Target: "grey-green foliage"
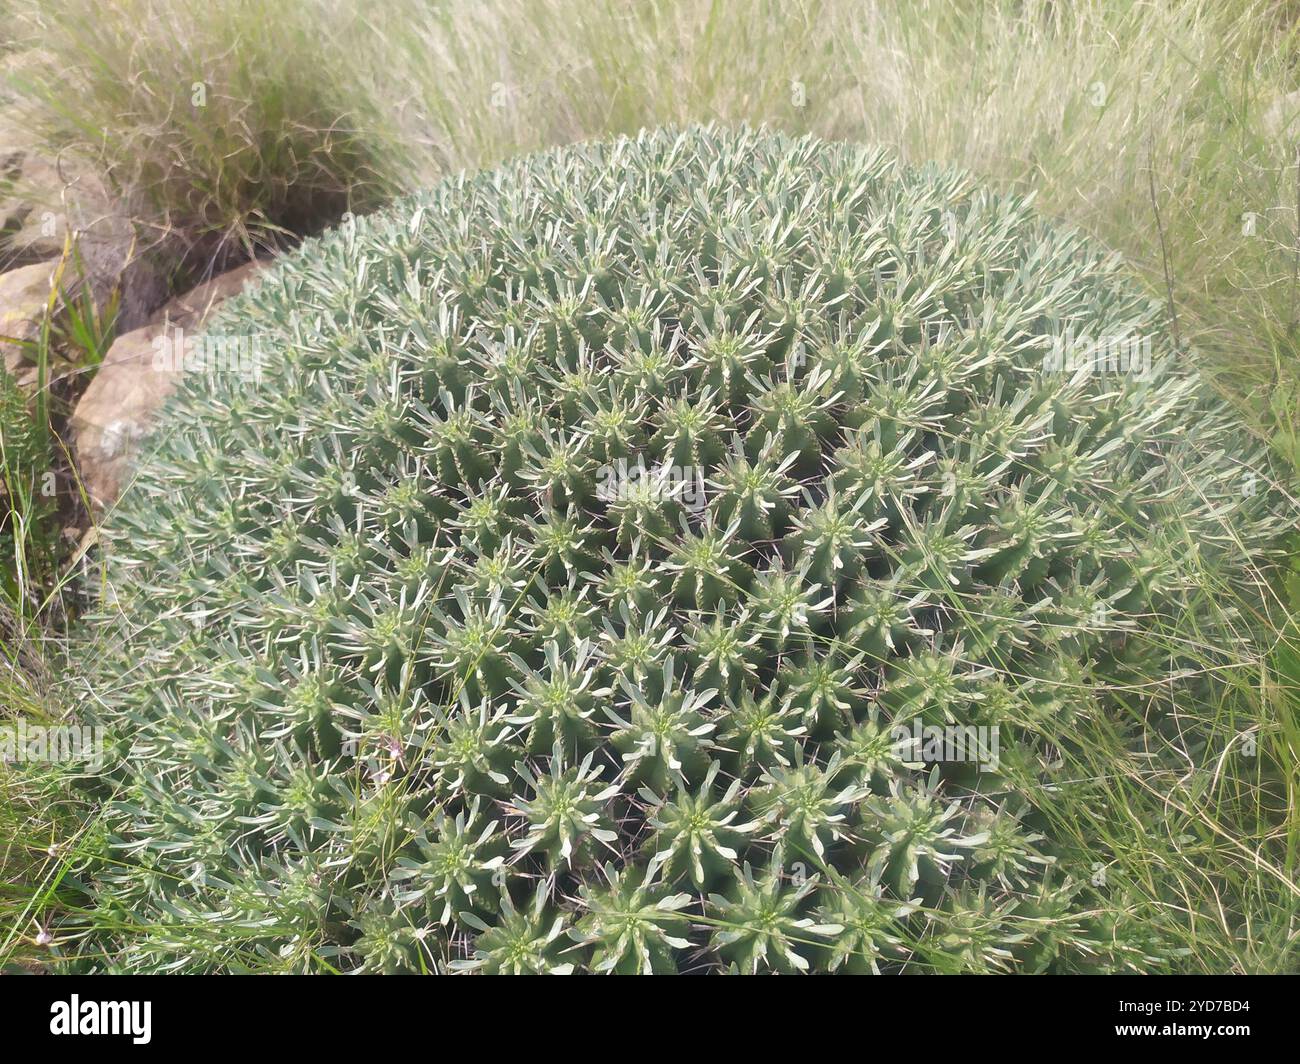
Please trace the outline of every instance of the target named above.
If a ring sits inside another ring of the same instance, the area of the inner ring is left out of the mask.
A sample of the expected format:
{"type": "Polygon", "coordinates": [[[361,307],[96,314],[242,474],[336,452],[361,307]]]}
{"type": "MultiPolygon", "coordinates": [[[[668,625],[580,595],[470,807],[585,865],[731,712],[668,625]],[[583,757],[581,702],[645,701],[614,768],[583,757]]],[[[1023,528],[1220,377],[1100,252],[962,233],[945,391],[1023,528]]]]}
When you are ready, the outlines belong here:
{"type": "Polygon", "coordinates": [[[1126,287],[1114,258],[953,171],[906,169],[881,150],[759,133],[694,129],[561,149],[444,182],[424,195],[308,243],[227,308],[210,332],[246,341],[261,360],[259,382],[222,368],[189,375],[109,529],[112,605],[88,632],[89,704],[117,737],[114,862],[101,874],[99,952],[116,969],[614,970],[974,970],[1115,967],[1152,954],[1091,923],[1085,882],[1066,876],[1033,802],[1034,781],[1049,780],[1055,725],[1120,710],[1113,692],[1185,684],[1178,652],[1138,637],[1205,603],[1198,566],[1222,558],[1244,584],[1244,555],[1274,534],[1266,492],[1242,490],[1256,456],[1170,348],[1157,304],[1126,287]],[[1150,337],[1150,373],[1053,366],[1051,336],[1150,337]],[[999,728],[1000,770],[900,743],[891,729],[916,723],[999,728]],[[615,483],[619,466],[699,472],[615,483]]]}

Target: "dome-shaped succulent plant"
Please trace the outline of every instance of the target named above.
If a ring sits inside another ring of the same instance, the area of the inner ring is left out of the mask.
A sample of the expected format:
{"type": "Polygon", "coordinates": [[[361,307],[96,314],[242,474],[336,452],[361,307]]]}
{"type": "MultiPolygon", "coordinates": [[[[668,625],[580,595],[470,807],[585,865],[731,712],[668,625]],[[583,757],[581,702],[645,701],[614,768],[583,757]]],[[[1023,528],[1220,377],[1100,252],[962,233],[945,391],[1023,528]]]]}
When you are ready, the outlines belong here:
{"type": "Polygon", "coordinates": [[[1120,964],[1088,927],[1078,878],[1066,876],[1029,784],[1050,771],[1045,722],[1114,713],[1113,685],[1186,683],[1176,653],[1139,638],[1162,618],[1204,608],[1198,563],[1255,549],[1274,533],[1263,492],[1241,490],[1253,454],[1164,338],[1159,305],[1124,286],[1117,263],[1078,234],[1041,223],[1023,198],[988,195],[958,172],[907,169],[881,150],[747,131],[688,130],[560,149],[464,177],[308,243],[228,307],[209,331],[245,354],[188,374],[107,534],[110,602],[87,635],[92,712],[119,744],[97,951],[116,969],[357,969],[381,971],[986,970],[1120,964]]]}

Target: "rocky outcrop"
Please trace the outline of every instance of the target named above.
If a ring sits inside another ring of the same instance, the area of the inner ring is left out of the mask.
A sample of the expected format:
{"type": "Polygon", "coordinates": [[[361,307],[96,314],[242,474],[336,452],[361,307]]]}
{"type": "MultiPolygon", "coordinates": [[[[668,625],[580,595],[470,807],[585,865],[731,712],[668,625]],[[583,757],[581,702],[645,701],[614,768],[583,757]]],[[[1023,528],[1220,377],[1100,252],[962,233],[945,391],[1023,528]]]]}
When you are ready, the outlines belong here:
{"type": "MultiPolygon", "coordinates": [[[[64,287],[70,292],[89,285],[98,305],[104,306],[114,291],[119,297],[118,328],[131,329],[141,326],[166,296],[166,280],[142,245],[128,205],[112,193],[90,159],[71,151],[54,153],[35,131],[32,115],[22,103],[0,93],[0,272],[59,258],[68,245],[76,249],[64,272],[64,287]]],[[[17,75],[20,79],[49,61],[33,49],[6,57],[0,65],[0,89],[17,75]]]]}
{"type": "Polygon", "coordinates": [[[174,389],[185,367],[180,356],[190,338],[185,335],[198,327],[218,304],[241,290],[264,264],[253,262],[221,275],[170,301],[145,325],[116,338],[95,377],[79,401],[71,421],[77,463],[82,483],[95,508],[101,512],[116,500],[129,479],[139,447],[152,426],[158,409],[174,389]]]}
{"type": "Polygon", "coordinates": [[[78,175],[38,150],[31,135],[13,110],[0,111],[0,266],[12,268],[59,257],[63,249],[70,213],[88,220],[93,200],[101,198],[88,175],[78,175]]]}
{"type": "Polygon", "coordinates": [[[48,305],[54,268],[52,263],[37,263],[0,274],[0,353],[5,371],[16,381],[21,389],[30,396],[36,387],[36,370],[33,346],[39,337],[48,305]]]}

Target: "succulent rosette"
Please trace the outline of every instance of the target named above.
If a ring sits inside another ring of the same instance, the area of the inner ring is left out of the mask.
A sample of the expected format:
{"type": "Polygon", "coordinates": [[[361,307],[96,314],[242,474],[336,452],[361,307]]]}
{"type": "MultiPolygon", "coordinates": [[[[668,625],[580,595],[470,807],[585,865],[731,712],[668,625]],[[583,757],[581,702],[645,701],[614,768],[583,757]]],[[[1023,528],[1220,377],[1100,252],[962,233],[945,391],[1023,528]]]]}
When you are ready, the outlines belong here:
{"type": "Polygon", "coordinates": [[[187,374],[109,526],[105,605],[86,632],[86,708],[115,738],[98,964],[116,970],[310,970],[552,972],[1012,970],[1114,969],[1149,953],[1090,920],[1086,881],[1071,873],[1036,798],[1052,782],[1053,742],[1076,721],[1126,715],[1132,690],[1193,684],[1160,625],[1207,607],[1198,565],[1266,549],[1279,529],[1267,492],[1242,490],[1259,456],[1170,342],[1159,303],[1128,286],[1119,263],[1079,233],[1040,221],[1025,198],[988,192],[959,171],[908,168],[879,148],[707,127],[562,148],[463,176],[308,242],[224,308],[208,332],[247,344],[258,372],[187,374]]]}

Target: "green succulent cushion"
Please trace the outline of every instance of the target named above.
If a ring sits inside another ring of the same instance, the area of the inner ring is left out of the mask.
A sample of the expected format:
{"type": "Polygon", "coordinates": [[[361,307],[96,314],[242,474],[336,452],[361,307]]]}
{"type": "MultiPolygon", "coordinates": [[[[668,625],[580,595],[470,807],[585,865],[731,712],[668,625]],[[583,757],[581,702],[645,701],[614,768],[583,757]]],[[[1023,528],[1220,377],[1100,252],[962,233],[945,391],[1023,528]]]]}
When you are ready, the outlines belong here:
{"type": "Polygon", "coordinates": [[[1124,285],[1120,265],[1077,233],[1040,222],[1024,199],[987,194],[959,172],[907,168],[879,149],[753,132],[687,129],[555,150],[463,177],[308,243],[225,309],[208,334],[239,354],[188,374],[109,528],[108,600],[86,635],[87,708],[116,740],[96,954],[118,970],[618,971],[1025,970],[1123,967],[1131,957],[1090,915],[1086,877],[1070,876],[1035,798],[1051,780],[1052,742],[1079,721],[1121,712],[1112,691],[1193,683],[1157,635],[1166,620],[1206,608],[1198,566],[1261,547],[1276,531],[1265,493],[1242,490],[1254,453],[1171,348],[1156,303],[1124,285]],[[1105,363],[1072,357],[1083,337],[1139,338],[1141,357],[1105,363]]]}

